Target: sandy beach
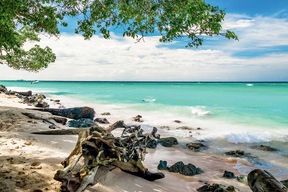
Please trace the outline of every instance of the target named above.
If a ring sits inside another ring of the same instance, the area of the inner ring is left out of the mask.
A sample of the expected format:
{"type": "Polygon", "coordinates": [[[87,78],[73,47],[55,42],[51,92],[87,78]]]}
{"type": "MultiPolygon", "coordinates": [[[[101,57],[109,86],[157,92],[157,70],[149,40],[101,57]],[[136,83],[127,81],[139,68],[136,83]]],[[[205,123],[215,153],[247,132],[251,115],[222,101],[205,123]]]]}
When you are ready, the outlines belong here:
{"type": "MultiPolygon", "coordinates": [[[[21,103],[18,97],[1,93],[0,96],[0,139],[0,191],[60,191],[60,187],[61,183],[52,179],[57,170],[62,169],[61,161],[67,157],[74,147],[77,140],[78,135],[39,135],[31,134],[31,132],[49,130],[49,125],[41,120],[30,119],[22,113],[28,110],[26,104],[21,103]]],[[[135,176],[126,173],[117,168],[109,171],[104,169],[97,175],[96,179],[98,183],[93,186],[89,186],[85,191],[98,191],[102,192],[123,191],[167,192],[174,191],[197,191],[198,188],[206,184],[219,183],[227,186],[232,185],[241,191],[246,192],[252,191],[248,186],[233,179],[224,178],[223,174],[225,170],[233,172],[238,176],[236,168],[240,164],[253,167],[249,162],[242,159],[218,155],[204,152],[194,152],[179,145],[172,147],[165,147],[158,145],[156,149],[148,149],[148,153],[143,163],[151,172],[158,172],[157,167],[160,160],[166,160],[169,166],[179,161],[183,161],[186,164],[191,163],[202,169],[204,173],[193,176],[184,176],[178,173],[173,173],[166,171],[159,171],[165,174],[165,178],[151,182],[135,176]]],[[[29,110],[30,113],[47,118],[53,115],[49,113],[29,110]]],[[[60,129],[67,129],[69,126],[57,124],[60,129]]]]}

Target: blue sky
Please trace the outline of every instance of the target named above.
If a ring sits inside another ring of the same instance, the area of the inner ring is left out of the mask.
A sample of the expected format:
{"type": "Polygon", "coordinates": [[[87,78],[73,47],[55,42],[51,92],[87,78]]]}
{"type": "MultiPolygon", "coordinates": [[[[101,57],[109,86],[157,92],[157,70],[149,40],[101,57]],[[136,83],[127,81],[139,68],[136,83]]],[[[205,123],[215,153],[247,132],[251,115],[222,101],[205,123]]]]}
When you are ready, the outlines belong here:
{"type": "MultiPolygon", "coordinates": [[[[90,41],[84,41],[82,37],[71,33],[71,27],[65,30],[61,29],[63,33],[59,39],[43,37],[40,45],[48,45],[53,49],[57,56],[57,61],[38,73],[31,73],[23,71],[17,71],[10,69],[6,66],[0,66],[1,79],[77,80],[137,80],[192,81],[288,81],[288,0],[207,0],[206,2],[216,5],[225,10],[227,14],[224,22],[222,23],[223,29],[228,29],[236,32],[240,40],[239,41],[227,40],[222,37],[205,38],[204,46],[197,49],[190,49],[185,48],[186,42],[185,38],[176,40],[172,43],[168,44],[159,44],[157,36],[150,36],[145,38],[145,42],[135,43],[134,39],[124,38],[116,32],[112,33],[112,38],[109,40],[105,40],[98,36],[93,37],[90,41]]],[[[75,23],[70,22],[72,28],[75,23]]]]}

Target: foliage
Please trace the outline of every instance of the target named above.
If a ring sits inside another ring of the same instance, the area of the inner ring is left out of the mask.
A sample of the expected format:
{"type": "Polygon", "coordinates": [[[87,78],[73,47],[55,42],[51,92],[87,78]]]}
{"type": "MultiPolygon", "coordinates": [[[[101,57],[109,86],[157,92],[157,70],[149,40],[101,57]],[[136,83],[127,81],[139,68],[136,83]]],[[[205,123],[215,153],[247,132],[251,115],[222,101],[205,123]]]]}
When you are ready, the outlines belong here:
{"type": "Polygon", "coordinates": [[[197,47],[202,45],[204,36],[222,35],[229,39],[237,39],[236,35],[230,31],[223,32],[221,24],[225,16],[225,12],[218,7],[208,4],[203,0],[188,0],[184,1],[174,0],[12,0],[0,0],[0,63],[5,64],[16,69],[24,69],[30,71],[37,71],[48,66],[48,64],[55,61],[55,55],[49,47],[41,48],[38,44],[28,50],[24,49],[24,43],[28,41],[33,41],[40,42],[38,34],[46,34],[56,36],[59,34],[59,26],[69,26],[65,21],[65,17],[76,17],[78,25],[74,33],[82,34],[85,39],[89,39],[95,34],[100,34],[107,39],[109,38],[111,29],[120,28],[123,32],[123,36],[132,37],[139,41],[144,37],[150,34],[160,34],[159,42],[170,42],[175,39],[188,36],[189,40],[188,47],[197,47]]]}

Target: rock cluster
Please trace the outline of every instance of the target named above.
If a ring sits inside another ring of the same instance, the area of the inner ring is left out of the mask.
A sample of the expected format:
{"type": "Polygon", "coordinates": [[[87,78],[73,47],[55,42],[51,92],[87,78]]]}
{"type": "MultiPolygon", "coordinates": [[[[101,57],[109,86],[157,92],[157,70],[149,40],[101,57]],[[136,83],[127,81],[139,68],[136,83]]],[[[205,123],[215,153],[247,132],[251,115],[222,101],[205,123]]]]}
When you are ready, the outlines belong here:
{"type": "Polygon", "coordinates": [[[169,167],[167,167],[167,161],[163,161],[161,159],[157,168],[160,170],[169,170],[167,171],[172,172],[179,173],[186,176],[192,176],[194,175],[203,173],[203,170],[200,168],[198,168],[194,165],[190,163],[186,165],[181,161],[177,162],[171,166],[169,167]]]}

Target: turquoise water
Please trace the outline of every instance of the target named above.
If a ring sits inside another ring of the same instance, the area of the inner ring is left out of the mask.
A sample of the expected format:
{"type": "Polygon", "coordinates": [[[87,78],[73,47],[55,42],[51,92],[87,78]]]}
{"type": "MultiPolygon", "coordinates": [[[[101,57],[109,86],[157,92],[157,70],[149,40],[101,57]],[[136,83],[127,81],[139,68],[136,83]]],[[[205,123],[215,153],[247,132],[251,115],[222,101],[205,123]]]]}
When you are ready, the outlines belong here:
{"type": "Polygon", "coordinates": [[[163,83],[155,82],[70,82],[48,81],[42,81],[37,84],[31,84],[25,81],[0,81],[0,83],[12,89],[23,88],[29,89],[48,94],[70,96],[87,102],[91,102],[121,104],[133,104],[134,109],[149,111],[159,110],[160,111],[168,111],[193,117],[221,120],[227,122],[245,125],[252,125],[273,128],[288,128],[288,83],[215,83],[161,82],[163,83]]]}

